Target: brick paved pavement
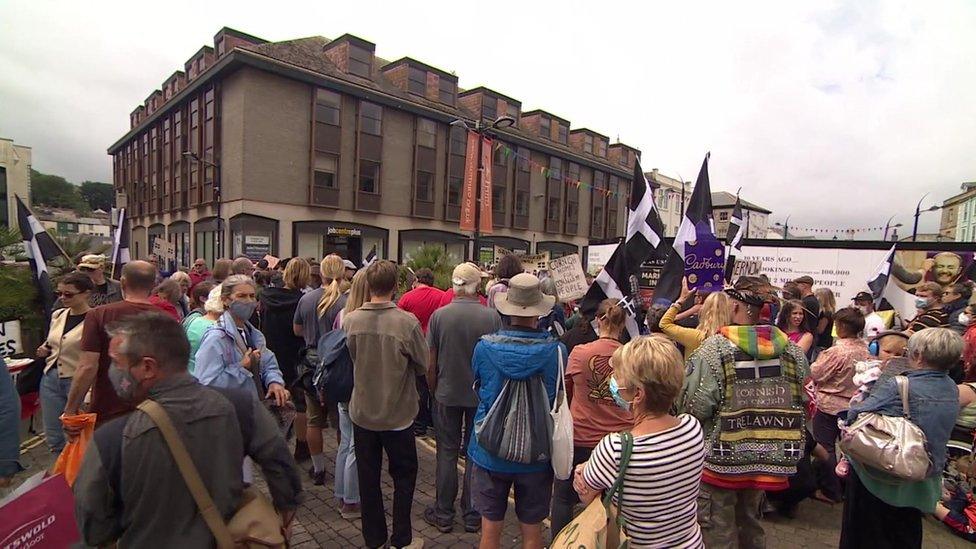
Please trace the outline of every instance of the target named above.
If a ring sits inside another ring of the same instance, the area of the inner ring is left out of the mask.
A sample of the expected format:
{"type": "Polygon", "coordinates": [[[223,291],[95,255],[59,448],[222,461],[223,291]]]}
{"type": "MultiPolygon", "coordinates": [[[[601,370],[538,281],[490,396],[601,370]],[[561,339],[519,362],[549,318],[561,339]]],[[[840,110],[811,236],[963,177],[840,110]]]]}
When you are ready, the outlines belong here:
{"type": "MultiPolygon", "coordinates": [[[[328,481],[325,487],[315,487],[303,472],[306,496],[293,529],[292,545],[297,548],[334,547],[350,548],[363,546],[358,523],[341,519],[328,481]]],[[[809,499],[801,505],[796,519],[788,520],[772,515],[765,520],[769,549],[824,549],[837,547],[842,506],[831,506],[809,499]]],[[[425,539],[425,547],[445,548],[472,547],[477,546],[478,534],[465,534],[459,521],[453,533],[443,534],[426,524],[422,519],[423,509],[434,501],[434,455],[431,446],[421,441],[418,445],[419,471],[413,510],[413,524],[415,535],[425,539]]],[[[944,526],[933,519],[925,519],[924,524],[924,547],[935,549],[966,548],[973,545],[951,535],[944,526]]],[[[40,442],[24,453],[21,460],[30,468],[18,476],[19,481],[52,464],[55,459],[40,442]]],[[[503,547],[518,547],[518,527],[511,510],[504,529],[503,547]]],[[[392,507],[392,484],[385,473],[383,479],[388,515],[392,507]]],[[[327,455],[335,455],[335,441],[333,431],[326,431],[327,455]]],[[[333,463],[327,463],[328,480],[332,479],[333,463]]]]}

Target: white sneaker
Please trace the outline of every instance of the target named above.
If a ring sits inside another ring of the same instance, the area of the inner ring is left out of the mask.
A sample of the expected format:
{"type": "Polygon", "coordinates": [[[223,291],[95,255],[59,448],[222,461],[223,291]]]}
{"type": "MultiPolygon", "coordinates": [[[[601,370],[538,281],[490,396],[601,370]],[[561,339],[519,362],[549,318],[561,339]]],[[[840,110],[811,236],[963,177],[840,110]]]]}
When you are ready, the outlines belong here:
{"type": "Polygon", "coordinates": [[[398,549],[422,549],[424,546],[424,539],[414,536],[411,543],[408,545],[402,547],[398,549]]]}

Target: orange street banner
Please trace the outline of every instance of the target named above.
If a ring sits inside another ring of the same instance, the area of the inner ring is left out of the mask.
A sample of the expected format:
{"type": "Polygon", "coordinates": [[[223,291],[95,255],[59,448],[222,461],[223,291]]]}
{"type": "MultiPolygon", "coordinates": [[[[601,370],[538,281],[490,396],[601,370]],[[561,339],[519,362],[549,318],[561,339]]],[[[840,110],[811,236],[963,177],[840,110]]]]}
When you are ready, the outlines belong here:
{"type": "Polygon", "coordinates": [[[492,209],[492,159],[493,143],[491,139],[484,137],[482,138],[481,161],[483,172],[481,188],[480,215],[480,232],[488,234],[492,233],[493,228],[492,209]]]}
{"type": "Polygon", "coordinates": [[[460,231],[475,231],[475,226],[478,165],[478,151],[479,137],[477,133],[469,130],[467,135],[466,158],[462,191],[460,215],[460,231]]]}

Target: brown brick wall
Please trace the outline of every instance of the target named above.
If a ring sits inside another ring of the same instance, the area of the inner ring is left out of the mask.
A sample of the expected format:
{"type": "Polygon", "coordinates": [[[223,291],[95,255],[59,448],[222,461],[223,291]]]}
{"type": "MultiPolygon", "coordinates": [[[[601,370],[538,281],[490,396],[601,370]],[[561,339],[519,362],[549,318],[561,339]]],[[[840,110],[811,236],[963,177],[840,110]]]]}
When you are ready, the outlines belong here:
{"type": "Polygon", "coordinates": [[[325,55],[341,70],[345,73],[348,69],[348,53],[349,47],[348,43],[343,42],[329,48],[325,51],[325,55]]]}
{"type": "Polygon", "coordinates": [[[480,116],[482,105],[482,93],[475,93],[473,94],[469,94],[463,97],[458,97],[458,105],[467,111],[471,116],[480,116]]]}
{"type": "Polygon", "coordinates": [[[409,66],[404,63],[383,72],[383,74],[389,82],[402,91],[407,91],[409,70],[409,66]]]}

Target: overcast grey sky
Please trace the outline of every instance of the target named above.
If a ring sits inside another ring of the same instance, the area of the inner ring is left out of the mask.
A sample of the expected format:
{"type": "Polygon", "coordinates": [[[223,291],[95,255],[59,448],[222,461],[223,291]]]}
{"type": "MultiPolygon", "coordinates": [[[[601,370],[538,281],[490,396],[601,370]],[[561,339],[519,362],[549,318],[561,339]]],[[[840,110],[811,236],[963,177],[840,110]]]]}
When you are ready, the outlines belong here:
{"type": "MultiPolygon", "coordinates": [[[[457,74],[462,88],[484,85],[521,100],[525,109],[541,108],[643,150],[643,167],[693,180],[705,151],[712,150],[711,177],[713,190],[742,190],[742,197],[772,209],[774,222],[791,215],[791,227],[868,227],[882,225],[891,214],[909,230],[916,202],[926,191],[937,202],[959,191],[960,182],[976,180],[976,39],[976,3],[968,0],[921,2],[514,2],[151,2],[0,1],[0,135],[33,147],[35,168],[74,180],[111,180],[111,162],[104,150],[128,129],[128,114],[224,25],[273,41],[315,35],[333,38],[349,32],[376,43],[377,55],[392,60],[407,55],[457,74]]],[[[938,228],[938,213],[923,215],[923,231],[938,228]]]]}

